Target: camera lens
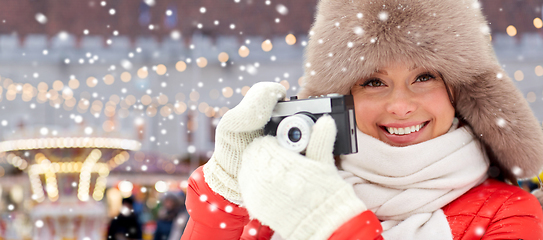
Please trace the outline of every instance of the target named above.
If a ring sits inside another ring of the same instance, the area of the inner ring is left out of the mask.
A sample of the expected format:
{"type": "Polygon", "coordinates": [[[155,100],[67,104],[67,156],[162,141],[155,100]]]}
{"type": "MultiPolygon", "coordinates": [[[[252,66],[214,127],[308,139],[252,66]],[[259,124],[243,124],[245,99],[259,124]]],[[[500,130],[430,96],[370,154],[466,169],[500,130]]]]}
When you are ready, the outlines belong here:
{"type": "Polygon", "coordinates": [[[277,129],[277,139],[280,145],[285,148],[295,152],[303,152],[306,148],[309,142],[309,139],[311,135],[312,126],[314,125],[314,119],[304,113],[299,113],[294,115],[286,117],[278,124],[277,129]]]}
{"type": "Polygon", "coordinates": [[[296,127],[292,128],[291,128],[288,133],[288,138],[293,142],[297,142],[302,138],[302,134],[300,129],[296,127]]]}

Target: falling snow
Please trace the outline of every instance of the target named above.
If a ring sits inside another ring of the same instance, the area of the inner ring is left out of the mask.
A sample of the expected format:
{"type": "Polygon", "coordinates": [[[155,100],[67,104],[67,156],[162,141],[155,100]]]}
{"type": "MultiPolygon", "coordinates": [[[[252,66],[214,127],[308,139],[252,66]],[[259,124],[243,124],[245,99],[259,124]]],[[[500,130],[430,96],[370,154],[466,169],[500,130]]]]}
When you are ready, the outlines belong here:
{"type": "Polygon", "coordinates": [[[511,170],[513,173],[514,174],[517,176],[518,176],[522,175],[523,171],[520,167],[516,166],[514,166],[511,170]]]}
{"type": "Polygon", "coordinates": [[[383,21],[387,21],[389,17],[389,16],[388,12],[382,11],[384,12],[380,12],[378,15],[379,20],[383,21]]]}
{"type": "Polygon", "coordinates": [[[287,7],[281,4],[278,4],[276,7],[277,12],[281,14],[282,15],[286,15],[288,14],[288,10],[287,7]]]}
{"type": "Polygon", "coordinates": [[[37,21],[41,24],[46,24],[48,19],[47,18],[44,14],[40,13],[37,13],[35,16],[36,21],[37,21]]]}

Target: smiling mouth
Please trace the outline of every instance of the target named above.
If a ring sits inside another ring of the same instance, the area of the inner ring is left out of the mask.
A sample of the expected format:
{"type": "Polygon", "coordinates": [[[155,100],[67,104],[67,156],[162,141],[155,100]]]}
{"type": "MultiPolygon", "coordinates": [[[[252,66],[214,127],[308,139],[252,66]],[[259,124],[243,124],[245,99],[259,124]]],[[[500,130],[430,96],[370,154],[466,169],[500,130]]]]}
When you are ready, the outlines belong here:
{"type": "Polygon", "coordinates": [[[426,126],[429,121],[428,121],[421,124],[403,128],[397,128],[381,126],[384,130],[390,134],[397,135],[406,135],[410,134],[414,132],[417,132],[425,126],[426,126]]]}

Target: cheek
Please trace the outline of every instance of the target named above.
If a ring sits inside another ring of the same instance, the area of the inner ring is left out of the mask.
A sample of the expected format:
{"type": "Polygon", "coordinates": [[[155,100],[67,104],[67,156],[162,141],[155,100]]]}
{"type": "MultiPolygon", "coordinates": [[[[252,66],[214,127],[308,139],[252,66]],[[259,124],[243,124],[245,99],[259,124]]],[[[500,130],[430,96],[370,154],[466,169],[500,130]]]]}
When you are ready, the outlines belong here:
{"type": "Polygon", "coordinates": [[[429,95],[425,102],[428,110],[433,116],[435,120],[435,127],[433,133],[434,137],[440,136],[448,131],[451,125],[455,115],[455,111],[446,92],[447,91],[440,91],[436,93],[429,95]]]}
{"type": "Polygon", "coordinates": [[[377,137],[377,133],[378,129],[377,130],[376,124],[378,117],[382,111],[383,107],[380,107],[376,101],[370,101],[361,97],[352,96],[354,97],[355,110],[356,118],[357,125],[359,130],[368,135],[372,136],[377,137]]]}

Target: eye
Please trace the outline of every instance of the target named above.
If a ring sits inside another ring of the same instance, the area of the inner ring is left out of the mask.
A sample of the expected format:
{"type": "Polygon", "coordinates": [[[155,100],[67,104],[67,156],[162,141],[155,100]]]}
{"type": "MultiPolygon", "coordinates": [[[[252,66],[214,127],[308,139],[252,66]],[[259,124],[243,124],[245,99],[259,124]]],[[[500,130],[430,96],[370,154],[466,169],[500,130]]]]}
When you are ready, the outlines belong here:
{"type": "Polygon", "coordinates": [[[429,73],[425,73],[420,75],[416,78],[415,82],[424,82],[435,79],[435,76],[429,73]]]}
{"type": "Polygon", "coordinates": [[[370,79],[368,80],[362,84],[360,84],[360,86],[364,87],[368,86],[366,87],[381,87],[386,85],[379,79],[370,79]]]}

